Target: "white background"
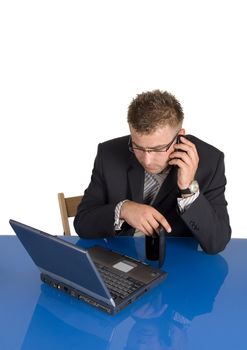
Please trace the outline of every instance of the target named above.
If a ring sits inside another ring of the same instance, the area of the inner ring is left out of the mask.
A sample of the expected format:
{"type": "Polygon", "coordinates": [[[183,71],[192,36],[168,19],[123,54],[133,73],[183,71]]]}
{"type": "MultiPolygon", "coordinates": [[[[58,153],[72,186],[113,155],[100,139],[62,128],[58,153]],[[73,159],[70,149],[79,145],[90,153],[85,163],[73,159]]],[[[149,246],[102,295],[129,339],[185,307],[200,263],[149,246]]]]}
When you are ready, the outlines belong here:
{"type": "Polygon", "coordinates": [[[67,196],[82,194],[89,182],[98,142],[129,133],[126,118],[128,103],[140,92],[159,88],[173,93],[183,105],[185,114],[185,126],[187,133],[194,134],[224,151],[228,184],[226,194],[234,237],[247,237],[245,213],[246,183],[246,92],[247,72],[246,37],[247,27],[245,1],[151,0],[131,0],[127,1],[105,0],[84,1],[26,0],[19,1],[1,0],[0,5],[0,118],[1,182],[0,195],[1,201],[0,234],[13,234],[7,220],[12,218],[53,234],[62,234],[62,229],[56,193],[63,191],[67,196]]]}

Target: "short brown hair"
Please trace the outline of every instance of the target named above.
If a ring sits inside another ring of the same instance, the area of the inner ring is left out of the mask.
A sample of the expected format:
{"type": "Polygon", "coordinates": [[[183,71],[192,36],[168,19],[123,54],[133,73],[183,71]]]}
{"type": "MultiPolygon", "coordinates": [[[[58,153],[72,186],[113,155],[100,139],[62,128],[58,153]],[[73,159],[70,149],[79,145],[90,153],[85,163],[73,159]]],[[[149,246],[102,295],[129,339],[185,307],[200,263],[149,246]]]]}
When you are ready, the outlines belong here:
{"type": "Polygon", "coordinates": [[[183,121],[184,116],[182,107],[178,100],[171,94],[165,91],[155,90],[153,91],[145,92],[138,94],[136,98],[134,98],[129,106],[128,111],[128,118],[127,118],[129,125],[133,127],[137,132],[141,133],[148,134],[155,130],[159,127],[165,125],[176,126],[183,121]]]}

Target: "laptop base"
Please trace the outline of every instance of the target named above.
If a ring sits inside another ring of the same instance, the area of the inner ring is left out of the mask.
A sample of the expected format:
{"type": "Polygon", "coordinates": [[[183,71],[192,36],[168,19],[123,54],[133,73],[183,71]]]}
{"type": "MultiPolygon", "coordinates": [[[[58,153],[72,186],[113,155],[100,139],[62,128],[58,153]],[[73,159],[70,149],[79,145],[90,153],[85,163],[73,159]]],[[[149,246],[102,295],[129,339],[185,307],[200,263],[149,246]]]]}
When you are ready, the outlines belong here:
{"type": "Polygon", "coordinates": [[[41,273],[40,276],[42,281],[50,286],[71,296],[81,301],[83,301],[91,305],[100,309],[105,312],[109,313],[110,314],[114,314],[117,312],[116,311],[112,309],[107,305],[103,305],[98,303],[97,300],[88,295],[87,295],[76,289],[59,281],[56,280],[48,275],[41,273]]]}

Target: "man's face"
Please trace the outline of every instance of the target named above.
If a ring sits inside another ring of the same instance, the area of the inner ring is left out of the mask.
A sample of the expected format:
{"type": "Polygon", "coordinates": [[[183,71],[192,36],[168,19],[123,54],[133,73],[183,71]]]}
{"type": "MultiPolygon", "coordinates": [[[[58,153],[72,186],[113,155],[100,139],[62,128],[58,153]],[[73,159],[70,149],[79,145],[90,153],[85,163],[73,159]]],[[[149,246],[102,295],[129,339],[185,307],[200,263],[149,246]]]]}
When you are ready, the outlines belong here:
{"type": "Polygon", "coordinates": [[[133,151],[136,157],[139,162],[147,172],[155,174],[161,173],[168,166],[169,156],[174,150],[173,146],[176,141],[176,135],[185,133],[184,129],[181,129],[181,126],[172,127],[168,125],[159,128],[153,132],[149,134],[140,134],[134,129],[130,125],[130,131],[133,151]]]}

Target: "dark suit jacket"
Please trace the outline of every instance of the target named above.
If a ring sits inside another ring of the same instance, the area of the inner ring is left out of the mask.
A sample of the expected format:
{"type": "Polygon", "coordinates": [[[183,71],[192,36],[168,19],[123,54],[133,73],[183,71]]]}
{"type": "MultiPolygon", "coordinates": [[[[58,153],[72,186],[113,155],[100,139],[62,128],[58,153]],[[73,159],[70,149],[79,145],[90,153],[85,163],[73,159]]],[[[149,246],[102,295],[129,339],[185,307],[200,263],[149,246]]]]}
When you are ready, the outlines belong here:
{"type": "MultiPolygon", "coordinates": [[[[231,237],[231,231],[227,209],[227,204],[224,194],[226,182],[224,171],[224,154],[217,149],[193,136],[187,137],[195,144],[200,159],[196,177],[200,187],[200,195],[184,213],[180,213],[177,204],[177,198],[179,194],[177,183],[177,168],[173,167],[160,189],[153,206],[165,216],[172,228],[171,236],[194,236],[205,251],[212,254],[223,250],[231,237]]],[[[134,229],[124,222],[121,232],[114,232],[114,217],[116,204],[125,199],[131,200],[143,204],[144,170],[135,157],[128,149],[128,135],[99,144],[90,183],[79,206],[74,222],[75,229],[79,236],[85,238],[93,238],[108,237],[118,235],[134,235],[134,229]]]]}

